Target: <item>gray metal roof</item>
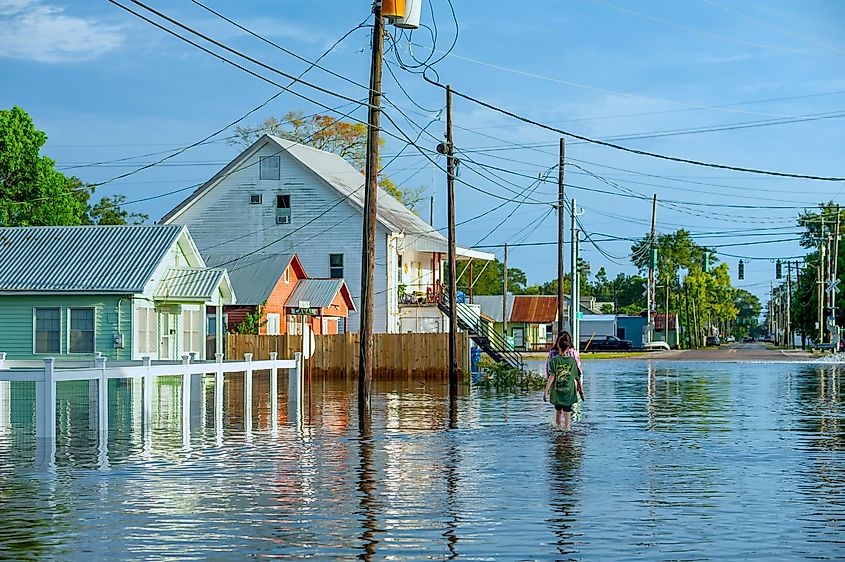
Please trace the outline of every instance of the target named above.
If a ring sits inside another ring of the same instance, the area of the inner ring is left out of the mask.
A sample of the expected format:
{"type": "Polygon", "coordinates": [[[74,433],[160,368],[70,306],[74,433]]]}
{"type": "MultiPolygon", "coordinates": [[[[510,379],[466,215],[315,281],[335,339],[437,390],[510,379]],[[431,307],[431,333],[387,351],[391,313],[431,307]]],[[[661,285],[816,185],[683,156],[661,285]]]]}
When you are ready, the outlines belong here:
{"type": "MultiPolygon", "coordinates": [[[[348,162],[336,154],[320,150],[277,137],[267,135],[270,139],[313,171],[336,189],[353,204],[362,209],[364,204],[364,176],[348,162]]],[[[408,234],[415,234],[430,238],[446,240],[444,236],[438,232],[432,232],[432,227],[389,194],[380,188],[378,192],[378,220],[396,232],[402,231],[408,234]]]]}
{"type": "Polygon", "coordinates": [[[0,227],[0,291],[13,292],[74,292],[141,293],[149,281],[155,269],[182,233],[183,227],[178,225],[137,225],[103,226],[86,226],[0,227]]]}
{"type": "Polygon", "coordinates": [[[256,254],[244,257],[236,254],[209,254],[203,256],[207,265],[214,268],[226,267],[239,304],[258,305],[265,303],[293,258],[293,254],[256,254]]]}
{"type": "Polygon", "coordinates": [[[155,298],[199,300],[208,301],[212,299],[226,273],[226,269],[190,268],[171,268],[166,273],[155,292],[155,298]]]}
{"type": "Polygon", "coordinates": [[[287,301],[286,306],[291,307],[297,307],[301,301],[308,301],[310,307],[318,307],[322,308],[329,307],[345,282],[341,279],[301,279],[297,284],[287,301]]]}
{"type": "MultiPolygon", "coordinates": [[[[472,298],[472,303],[480,306],[482,313],[488,316],[498,323],[503,322],[503,300],[502,295],[477,295],[472,298]]],[[[507,313],[508,320],[509,319],[513,309],[514,295],[508,293],[507,306],[508,308],[507,313]]]]}

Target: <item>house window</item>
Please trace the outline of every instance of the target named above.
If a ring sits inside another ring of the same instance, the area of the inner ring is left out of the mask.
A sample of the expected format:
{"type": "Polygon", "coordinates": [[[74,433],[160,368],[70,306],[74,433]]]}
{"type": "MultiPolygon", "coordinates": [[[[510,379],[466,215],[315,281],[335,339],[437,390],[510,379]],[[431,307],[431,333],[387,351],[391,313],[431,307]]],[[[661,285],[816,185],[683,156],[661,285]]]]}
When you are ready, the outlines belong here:
{"type": "Polygon", "coordinates": [[[338,318],[337,323],[337,334],[344,334],[346,330],[346,319],[344,318],[338,318]]]}
{"type": "Polygon", "coordinates": [[[290,195],[286,194],[284,195],[276,195],[276,224],[291,224],[291,204],[290,195]]]}
{"type": "Polygon", "coordinates": [[[267,335],[280,335],[280,314],[267,314],[267,335]]]}
{"type": "Polygon", "coordinates": [[[183,332],[183,351],[186,353],[193,352],[200,353],[202,349],[202,341],[203,327],[202,310],[197,310],[185,309],[182,314],[183,332]]]}
{"type": "Polygon", "coordinates": [[[138,308],[136,315],[136,329],[138,344],[138,352],[143,354],[148,353],[156,353],[158,340],[156,314],[154,308],[138,308]]]}
{"type": "Polygon", "coordinates": [[[301,318],[293,315],[287,315],[287,330],[288,334],[293,335],[301,335],[301,328],[300,324],[301,322],[301,318]]]}
{"type": "Polygon", "coordinates": [[[329,256],[330,274],[330,278],[337,279],[344,277],[344,254],[330,254],[329,256]]]}
{"type": "MultiPolygon", "coordinates": [[[[206,333],[210,336],[216,336],[217,332],[217,318],[216,314],[208,314],[206,323],[207,327],[206,333]]],[[[223,320],[222,329],[223,333],[226,333],[228,324],[228,314],[223,314],[223,320]]]]}
{"type": "Polygon", "coordinates": [[[262,202],[262,194],[251,194],[250,197],[250,204],[255,204],[253,205],[261,204],[262,202]]]}
{"type": "Polygon", "coordinates": [[[61,308],[36,308],[34,311],[35,324],[34,329],[34,351],[36,354],[57,353],[61,352],[60,336],[61,316],[61,308]]]}
{"type": "Polygon", "coordinates": [[[289,284],[290,282],[290,269],[289,267],[284,270],[283,276],[283,280],[285,284],[289,284]]]}
{"type": "Polygon", "coordinates": [[[95,312],[93,308],[70,308],[69,311],[70,330],[69,335],[69,345],[68,349],[69,353],[94,353],[95,345],[94,329],[95,317],[95,312]]]}
{"type": "Polygon", "coordinates": [[[280,156],[268,156],[260,158],[260,180],[280,180],[280,156]]]}

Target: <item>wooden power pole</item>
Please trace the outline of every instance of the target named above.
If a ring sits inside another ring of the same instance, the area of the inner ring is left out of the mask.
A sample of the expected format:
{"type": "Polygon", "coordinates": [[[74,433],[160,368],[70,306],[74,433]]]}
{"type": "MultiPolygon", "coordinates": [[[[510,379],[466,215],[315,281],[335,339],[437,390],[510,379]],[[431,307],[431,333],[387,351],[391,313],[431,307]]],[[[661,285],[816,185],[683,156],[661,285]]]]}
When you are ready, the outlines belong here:
{"type": "Polygon", "coordinates": [[[558,269],[557,273],[558,281],[558,289],[557,293],[558,303],[558,312],[557,331],[559,336],[565,330],[564,317],[564,262],[565,210],[564,166],[565,143],[565,139],[561,137],[559,148],[558,200],[558,269]]]}
{"type": "Polygon", "coordinates": [[[454,174],[455,169],[452,122],[452,97],[451,88],[447,84],[446,93],[446,121],[447,167],[447,198],[448,232],[449,298],[449,376],[450,398],[456,398],[458,390],[457,325],[457,281],[455,225],[454,174]]]}
{"type": "Polygon", "coordinates": [[[508,286],[508,246],[505,242],[504,247],[503,276],[503,335],[505,342],[505,346],[507,349],[508,327],[507,300],[508,286]]]}
{"type": "Polygon", "coordinates": [[[649,273],[647,295],[647,326],[648,334],[647,339],[649,344],[652,340],[653,336],[653,323],[652,312],[656,298],[656,286],[654,266],[654,252],[656,245],[656,216],[657,194],[654,194],[653,200],[650,241],[649,250],[649,273]]]}
{"type": "Polygon", "coordinates": [[[378,173],[379,163],[379,133],[383,46],[384,38],[384,21],[380,2],[375,2],[373,10],[374,14],[368,119],[367,148],[365,173],[362,250],[360,345],[358,399],[360,413],[369,409],[370,391],[372,380],[373,352],[374,273],[377,217],[378,173]]]}

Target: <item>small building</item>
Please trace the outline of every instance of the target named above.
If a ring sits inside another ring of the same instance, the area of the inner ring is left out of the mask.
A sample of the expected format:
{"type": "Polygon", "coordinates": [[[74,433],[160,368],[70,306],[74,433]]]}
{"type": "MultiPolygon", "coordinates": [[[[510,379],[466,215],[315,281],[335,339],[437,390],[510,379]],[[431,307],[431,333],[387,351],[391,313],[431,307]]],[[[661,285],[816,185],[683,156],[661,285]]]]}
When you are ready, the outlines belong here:
{"type": "Polygon", "coordinates": [[[643,348],[646,341],[646,318],[641,316],[623,315],[619,315],[617,318],[616,336],[620,339],[630,340],[635,348],[643,348]]]}
{"type": "Polygon", "coordinates": [[[596,337],[600,337],[613,336],[618,337],[617,324],[617,316],[612,314],[585,314],[580,321],[580,339],[583,341],[596,337]]]}
{"type": "Polygon", "coordinates": [[[200,360],[206,356],[207,306],[219,309],[236,301],[226,269],[207,268],[186,227],[176,225],[123,225],[115,226],[0,227],[0,351],[6,352],[9,359],[39,359],[47,357],[88,360],[99,354],[112,360],[136,360],[144,358],[176,360],[184,353],[195,353],[200,360]]]}
{"type": "Polygon", "coordinates": [[[670,347],[675,348],[679,347],[679,335],[677,327],[677,315],[673,314],[668,315],[668,332],[666,328],[666,315],[662,313],[658,313],[653,317],[654,326],[654,330],[652,338],[653,341],[665,341],[670,347]]]}
{"type": "Polygon", "coordinates": [[[513,300],[513,306],[508,327],[509,336],[513,337],[514,349],[528,351],[540,351],[549,349],[554,342],[554,327],[557,321],[558,301],[557,296],[531,295],[516,295],[513,300]]]}
{"type": "MultiPolygon", "coordinates": [[[[228,268],[232,284],[238,296],[238,304],[224,307],[224,324],[229,332],[237,332],[241,323],[254,318],[259,335],[301,334],[303,317],[315,334],[336,334],[345,332],[348,313],[355,308],[350,293],[343,279],[317,279],[309,278],[297,254],[256,254],[243,256],[235,254],[208,254],[204,257],[210,265],[228,268]]],[[[209,331],[213,330],[214,310],[209,310],[209,331]]]]}

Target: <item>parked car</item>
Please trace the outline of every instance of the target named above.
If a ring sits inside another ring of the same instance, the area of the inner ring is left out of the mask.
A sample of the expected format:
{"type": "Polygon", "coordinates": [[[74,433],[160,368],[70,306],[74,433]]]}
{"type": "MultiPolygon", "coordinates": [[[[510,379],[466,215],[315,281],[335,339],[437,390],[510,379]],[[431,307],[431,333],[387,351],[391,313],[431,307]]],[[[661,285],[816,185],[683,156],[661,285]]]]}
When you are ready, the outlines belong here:
{"type": "Polygon", "coordinates": [[[727,342],[725,343],[734,343],[736,342],[736,338],[733,336],[728,336],[725,341],[727,342]]]}
{"type": "Polygon", "coordinates": [[[671,348],[667,342],[663,341],[651,341],[653,342],[648,342],[644,344],[643,349],[647,351],[659,351],[657,350],[665,351],[669,351],[671,348]]]}
{"type": "Polygon", "coordinates": [[[706,341],[706,346],[713,346],[718,347],[721,345],[721,341],[719,337],[717,336],[707,336],[706,341]]]}
{"type": "Polygon", "coordinates": [[[598,336],[591,338],[582,338],[580,342],[580,349],[592,351],[612,351],[629,350],[633,348],[633,343],[629,340],[620,339],[614,336],[598,336]]]}
{"type": "Polygon", "coordinates": [[[744,343],[751,343],[755,342],[755,339],[753,337],[747,336],[742,339],[743,344],[744,343]]]}

